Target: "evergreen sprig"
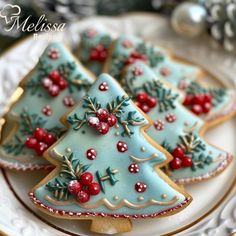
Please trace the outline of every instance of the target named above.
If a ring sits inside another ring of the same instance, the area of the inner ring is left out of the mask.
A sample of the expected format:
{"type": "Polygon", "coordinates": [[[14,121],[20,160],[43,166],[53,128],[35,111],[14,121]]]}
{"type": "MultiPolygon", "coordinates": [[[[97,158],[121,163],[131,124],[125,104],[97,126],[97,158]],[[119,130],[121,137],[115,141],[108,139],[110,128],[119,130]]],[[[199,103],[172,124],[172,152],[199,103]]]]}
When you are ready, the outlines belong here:
{"type": "Polygon", "coordinates": [[[129,104],[130,97],[124,96],[117,96],[113,101],[108,103],[107,106],[108,111],[113,114],[117,117],[122,117],[120,116],[124,113],[124,109],[123,108],[128,106],[129,104]]]}
{"type": "Polygon", "coordinates": [[[130,113],[129,111],[126,119],[121,119],[121,117],[118,118],[119,122],[122,124],[124,131],[120,134],[124,137],[126,135],[130,137],[130,136],[134,134],[135,133],[131,130],[130,126],[140,125],[144,120],[144,118],[142,117],[138,117],[140,116],[135,117],[135,116],[137,112],[135,111],[130,111],[130,113]]]}
{"type": "Polygon", "coordinates": [[[210,165],[213,161],[212,157],[210,155],[206,155],[202,153],[198,155],[194,154],[192,155],[192,159],[193,163],[192,167],[191,167],[193,171],[196,171],[197,168],[204,169],[205,167],[205,165],[210,165]]]}
{"type": "Polygon", "coordinates": [[[13,142],[8,143],[3,145],[3,147],[6,151],[8,154],[19,155],[21,153],[25,146],[24,143],[18,135],[15,135],[12,141],[13,142]]]}
{"type": "Polygon", "coordinates": [[[84,98],[84,102],[82,107],[86,109],[88,109],[88,111],[85,111],[89,114],[94,114],[98,111],[97,110],[101,108],[101,106],[100,102],[98,102],[96,97],[92,98],[90,96],[86,96],[88,97],[84,98]]]}
{"type": "Polygon", "coordinates": [[[78,117],[78,116],[75,112],[74,114],[68,117],[67,120],[69,123],[70,124],[71,124],[74,130],[79,130],[85,123],[86,125],[87,119],[87,113],[85,113],[83,118],[82,119],[78,117]]]}

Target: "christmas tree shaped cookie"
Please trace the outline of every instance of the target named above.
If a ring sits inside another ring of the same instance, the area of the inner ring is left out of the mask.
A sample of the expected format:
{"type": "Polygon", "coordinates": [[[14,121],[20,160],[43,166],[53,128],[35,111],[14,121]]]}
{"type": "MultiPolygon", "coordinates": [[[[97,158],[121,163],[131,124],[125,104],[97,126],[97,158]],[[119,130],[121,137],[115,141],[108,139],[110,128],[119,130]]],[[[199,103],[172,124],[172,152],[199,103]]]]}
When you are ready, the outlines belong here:
{"type": "Polygon", "coordinates": [[[132,230],[127,218],[141,218],[165,216],[175,213],[188,205],[192,199],[172,182],[165,175],[158,167],[165,165],[172,158],[168,153],[149,138],[144,131],[150,124],[147,118],[134,104],[121,88],[116,81],[106,74],[101,74],[79,105],[62,119],[68,130],[63,137],[54,144],[45,154],[46,158],[58,167],[35,187],[29,195],[32,201],[42,210],[54,216],[72,219],[93,219],[92,230],[101,233],[111,232],[112,228],[117,233],[132,230]]]}
{"type": "MultiPolygon", "coordinates": [[[[111,59],[105,64],[105,71],[110,73],[113,76],[119,80],[121,76],[123,68],[137,61],[142,61],[148,64],[153,70],[158,78],[165,80],[186,94],[186,98],[184,102],[184,105],[197,115],[202,117],[204,120],[211,121],[215,120],[222,121],[229,115],[233,115],[236,111],[235,96],[235,92],[232,90],[228,90],[225,88],[205,88],[205,85],[201,81],[205,74],[198,67],[178,62],[171,57],[163,48],[155,47],[139,38],[132,36],[122,36],[115,41],[110,54],[111,59]],[[206,103],[203,99],[203,94],[208,94],[208,100],[206,103]]],[[[212,80],[216,80],[213,77],[212,80]]]]}
{"type": "Polygon", "coordinates": [[[83,64],[97,75],[101,73],[103,68],[103,65],[107,58],[108,54],[108,49],[111,43],[111,37],[107,34],[98,29],[91,28],[84,31],[81,35],[81,39],[79,49],[78,56],[80,60],[83,64]]]}
{"type": "MultiPolygon", "coordinates": [[[[147,65],[142,62],[137,62],[129,66],[122,82],[122,85],[129,95],[133,97],[136,103],[154,122],[151,128],[148,129],[147,134],[169,151],[173,155],[174,159],[169,164],[168,170],[170,171],[170,175],[176,182],[184,184],[203,180],[216,175],[223,171],[228,165],[233,157],[222,150],[207,143],[203,137],[205,131],[208,127],[203,120],[196,116],[185,108],[181,103],[182,97],[169,85],[162,80],[158,80],[154,73],[147,65]]],[[[205,101],[209,99],[209,95],[205,93],[204,97],[205,101]]]]}
{"type": "Polygon", "coordinates": [[[92,77],[81,65],[77,63],[70,53],[60,43],[51,43],[45,50],[38,63],[34,69],[26,76],[20,84],[17,92],[21,94],[18,99],[11,107],[7,114],[3,117],[5,122],[2,128],[1,134],[0,157],[0,162],[1,166],[19,170],[48,168],[49,164],[42,156],[43,152],[51,145],[55,142],[58,137],[64,132],[64,128],[59,121],[60,116],[75,104],[85,93],[93,81],[92,77]]]}

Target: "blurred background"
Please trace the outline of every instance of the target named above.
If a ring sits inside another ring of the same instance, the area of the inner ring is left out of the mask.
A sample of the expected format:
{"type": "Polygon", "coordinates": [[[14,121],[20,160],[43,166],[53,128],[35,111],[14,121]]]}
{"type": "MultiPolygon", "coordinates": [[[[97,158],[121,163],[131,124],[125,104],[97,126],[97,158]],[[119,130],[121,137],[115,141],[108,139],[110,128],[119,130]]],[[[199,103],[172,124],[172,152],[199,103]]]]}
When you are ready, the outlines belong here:
{"type": "MultiPolygon", "coordinates": [[[[78,21],[84,18],[91,17],[95,15],[110,15],[114,16],[129,12],[156,12],[167,15],[170,15],[175,6],[184,1],[178,0],[107,0],[41,0],[0,0],[0,11],[6,4],[19,5],[21,8],[20,18],[22,23],[30,14],[29,22],[34,23],[38,21],[39,17],[43,14],[45,14],[48,21],[53,23],[66,22],[68,23],[78,21]]],[[[27,35],[27,33],[24,33],[18,30],[12,30],[7,33],[4,29],[5,23],[4,19],[0,18],[0,53],[7,49],[12,44],[27,35]]]]}

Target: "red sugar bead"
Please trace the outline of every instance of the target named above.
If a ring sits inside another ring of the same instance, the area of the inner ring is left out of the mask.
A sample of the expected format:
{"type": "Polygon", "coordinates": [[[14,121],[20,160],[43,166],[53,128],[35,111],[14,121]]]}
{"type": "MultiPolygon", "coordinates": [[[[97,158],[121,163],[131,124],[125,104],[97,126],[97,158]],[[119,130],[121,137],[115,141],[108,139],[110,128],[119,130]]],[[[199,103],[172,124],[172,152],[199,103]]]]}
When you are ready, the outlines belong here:
{"type": "Polygon", "coordinates": [[[28,137],[25,142],[26,147],[32,149],[34,149],[37,143],[37,139],[34,137],[28,137]]]}
{"type": "Polygon", "coordinates": [[[99,90],[102,91],[106,91],[110,88],[109,87],[106,82],[104,82],[99,85],[99,90]]]}
{"type": "Polygon", "coordinates": [[[67,88],[68,84],[66,80],[62,79],[61,78],[57,84],[59,86],[60,90],[63,90],[67,88]]]}
{"type": "Polygon", "coordinates": [[[54,134],[51,133],[47,133],[44,138],[44,142],[49,146],[51,146],[56,140],[56,136],[55,138],[54,134]]]}
{"type": "Polygon", "coordinates": [[[85,191],[81,190],[80,193],[79,191],[76,198],[79,203],[85,203],[89,201],[90,197],[90,195],[85,191]]]}
{"type": "Polygon", "coordinates": [[[60,74],[57,70],[54,70],[50,72],[49,77],[53,82],[58,83],[61,79],[61,75],[60,74]]]}
{"type": "Polygon", "coordinates": [[[192,159],[190,157],[186,156],[185,155],[182,159],[182,166],[185,167],[191,167],[193,163],[192,164],[192,159]]]}
{"type": "Polygon", "coordinates": [[[47,78],[45,78],[42,80],[42,84],[45,89],[47,89],[51,86],[52,86],[53,83],[51,79],[47,78]]]}
{"type": "Polygon", "coordinates": [[[212,107],[211,103],[209,102],[205,102],[207,103],[204,103],[202,107],[203,113],[207,113],[210,112],[210,111],[212,107]]]}
{"type": "Polygon", "coordinates": [[[96,113],[97,118],[98,116],[99,121],[107,122],[109,114],[107,110],[103,108],[100,108],[96,113]]]}
{"type": "Polygon", "coordinates": [[[96,128],[100,134],[104,135],[108,133],[109,129],[110,128],[108,124],[104,122],[100,122],[96,128]]]}
{"type": "Polygon", "coordinates": [[[68,190],[71,194],[75,195],[79,193],[81,191],[82,187],[81,183],[77,180],[73,180],[69,182],[68,186],[68,190]]]}
{"type": "Polygon", "coordinates": [[[170,164],[171,169],[175,170],[176,169],[180,169],[181,167],[182,162],[181,159],[177,158],[175,158],[170,162],[169,166],[170,164]]]}
{"type": "Polygon", "coordinates": [[[48,146],[47,144],[43,142],[40,142],[36,144],[35,149],[36,153],[41,156],[46,150],[47,150],[48,146]]]}
{"type": "Polygon", "coordinates": [[[127,143],[123,142],[124,141],[119,141],[117,144],[117,148],[119,152],[126,152],[128,150],[128,146],[127,143]]]}
{"type": "Polygon", "coordinates": [[[38,141],[43,141],[46,135],[46,131],[42,128],[36,128],[33,134],[33,135],[37,140],[38,141]]]}
{"type": "Polygon", "coordinates": [[[139,92],[136,97],[136,100],[141,103],[143,103],[147,101],[148,97],[147,93],[143,92],[139,92]]]}
{"type": "Polygon", "coordinates": [[[180,158],[180,159],[184,157],[184,151],[181,147],[177,147],[173,150],[172,155],[176,158],[180,158]]]}
{"type": "Polygon", "coordinates": [[[95,150],[96,149],[91,148],[89,149],[88,149],[86,153],[86,157],[90,160],[94,160],[96,158],[97,154],[95,150]]]}
{"type": "Polygon", "coordinates": [[[157,100],[156,99],[152,97],[148,97],[147,101],[146,102],[149,107],[150,108],[154,108],[156,106],[157,102],[157,100]]]}
{"type": "Polygon", "coordinates": [[[101,189],[99,184],[94,182],[88,185],[88,190],[89,194],[94,195],[96,195],[100,193],[101,189]]]}
{"type": "Polygon", "coordinates": [[[110,127],[114,126],[117,122],[117,119],[115,115],[111,114],[108,116],[107,122],[110,127]]]}
{"type": "Polygon", "coordinates": [[[192,106],[191,110],[194,114],[198,115],[202,114],[203,110],[201,105],[196,104],[192,106]]]}
{"type": "Polygon", "coordinates": [[[135,189],[138,193],[142,193],[146,191],[147,187],[147,185],[146,184],[141,182],[137,182],[135,185],[135,189]]]}
{"type": "Polygon", "coordinates": [[[91,182],[92,184],[93,178],[93,177],[92,173],[88,172],[85,172],[81,174],[80,179],[80,183],[84,186],[88,186],[91,182]]]}

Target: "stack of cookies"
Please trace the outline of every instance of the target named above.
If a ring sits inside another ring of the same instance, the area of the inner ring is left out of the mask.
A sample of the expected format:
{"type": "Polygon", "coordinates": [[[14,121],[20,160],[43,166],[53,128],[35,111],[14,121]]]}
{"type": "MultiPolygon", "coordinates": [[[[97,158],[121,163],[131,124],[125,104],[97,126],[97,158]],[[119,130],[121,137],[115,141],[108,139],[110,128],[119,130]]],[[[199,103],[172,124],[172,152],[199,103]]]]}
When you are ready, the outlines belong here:
{"type": "Polygon", "coordinates": [[[21,171],[33,171],[47,169],[50,173],[29,192],[30,199],[40,210],[54,217],[78,220],[91,220],[91,231],[111,234],[132,231],[132,219],[157,218],[175,214],[187,207],[194,200],[184,189],[184,185],[209,179],[216,176],[226,169],[232,159],[232,155],[208,143],[204,136],[207,129],[232,117],[236,112],[236,93],[219,82],[219,86],[211,86],[216,79],[197,66],[177,58],[164,48],[157,46],[131,35],[124,35],[112,40],[109,34],[96,29],[89,29],[81,34],[81,40],[76,53],[77,60],[61,43],[50,43],[40,58],[35,68],[22,80],[17,89],[18,96],[9,106],[9,110],[4,116],[1,132],[0,159],[0,167],[21,171]]]}

